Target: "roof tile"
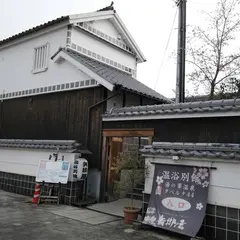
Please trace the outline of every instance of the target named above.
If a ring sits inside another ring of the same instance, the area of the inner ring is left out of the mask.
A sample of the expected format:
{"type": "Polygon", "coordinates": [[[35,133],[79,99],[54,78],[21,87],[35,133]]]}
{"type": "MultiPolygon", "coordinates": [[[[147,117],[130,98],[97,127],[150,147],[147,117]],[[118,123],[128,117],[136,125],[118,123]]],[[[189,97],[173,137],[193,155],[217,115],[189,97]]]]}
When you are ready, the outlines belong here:
{"type": "Polygon", "coordinates": [[[145,146],[144,148],[140,150],[143,154],[160,155],[167,156],[165,155],[172,156],[177,156],[190,157],[190,156],[198,158],[212,158],[233,159],[240,160],[240,144],[233,144],[211,143],[193,143],[171,142],[155,142],[151,145],[145,146]]]}
{"type": "Polygon", "coordinates": [[[121,71],[106,65],[103,63],[97,61],[88,57],[81,55],[81,54],[69,49],[65,50],[63,48],[63,51],[76,60],[110,83],[116,86],[116,85],[120,85],[127,90],[142,94],[152,98],[160,100],[166,103],[170,103],[172,101],[167,98],[137,80],[130,75],[121,71]]]}
{"type": "Polygon", "coordinates": [[[0,139],[0,148],[16,148],[35,149],[39,149],[64,150],[72,152],[78,152],[88,154],[92,154],[89,151],[81,147],[81,144],[74,140],[40,140],[20,139],[0,139]]]}
{"type": "Polygon", "coordinates": [[[146,116],[156,114],[160,116],[163,115],[179,114],[179,116],[182,114],[208,113],[223,112],[232,112],[230,111],[239,112],[240,110],[240,99],[230,99],[226,100],[217,100],[211,101],[186,103],[170,104],[155,105],[147,106],[140,106],[120,108],[111,109],[111,111],[105,113],[104,118],[114,118],[119,117],[121,112],[121,117],[131,117],[134,113],[136,116],[136,111],[138,112],[138,116],[142,114],[146,116]]]}

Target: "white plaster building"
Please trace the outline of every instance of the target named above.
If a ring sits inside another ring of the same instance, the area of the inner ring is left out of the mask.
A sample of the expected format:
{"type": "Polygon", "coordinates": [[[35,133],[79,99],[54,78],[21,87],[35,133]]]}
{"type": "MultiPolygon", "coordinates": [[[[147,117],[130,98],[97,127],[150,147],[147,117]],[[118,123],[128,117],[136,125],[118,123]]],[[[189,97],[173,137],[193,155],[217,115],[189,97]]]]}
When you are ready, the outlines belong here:
{"type": "MultiPolygon", "coordinates": [[[[168,99],[136,80],[137,72],[137,64],[145,62],[145,57],[122,21],[112,6],[93,12],[61,17],[15,35],[0,41],[0,139],[18,139],[76,140],[93,154],[88,157],[90,169],[89,178],[89,187],[95,197],[99,198],[100,180],[102,167],[101,162],[101,114],[115,106],[123,107],[124,106],[141,105],[170,102],[168,99]]],[[[37,169],[36,164],[38,156],[34,152],[34,163],[29,163],[30,155],[25,160],[20,156],[25,156],[23,152],[5,145],[3,140],[0,150],[0,169],[2,178],[8,186],[3,188],[12,190],[13,180],[19,176],[29,176],[34,177],[34,173],[37,169]],[[7,161],[13,161],[14,165],[8,164],[7,161]],[[27,168],[23,166],[29,164],[27,168]]],[[[47,155],[43,153],[39,155],[43,156],[47,155]]]]}

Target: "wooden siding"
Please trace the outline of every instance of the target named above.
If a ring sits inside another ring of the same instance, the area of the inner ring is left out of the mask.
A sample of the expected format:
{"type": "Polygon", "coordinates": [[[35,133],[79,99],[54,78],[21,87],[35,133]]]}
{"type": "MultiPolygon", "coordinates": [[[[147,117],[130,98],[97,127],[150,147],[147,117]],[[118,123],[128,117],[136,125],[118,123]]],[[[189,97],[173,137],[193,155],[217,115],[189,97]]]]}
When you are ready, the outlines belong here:
{"type": "MultiPolygon", "coordinates": [[[[87,123],[88,109],[91,105],[103,100],[105,97],[105,91],[103,87],[98,87],[86,89],[49,94],[7,100],[0,104],[2,109],[0,110],[2,122],[0,132],[0,138],[15,139],[56,139],[77,140],[86,146],[87,123]]],[[[90,167],[100,168],[101,124],[101,115],[105,110],[106,106],[102,104],[92,109],[90,129],[89,150],[93,153],[89,159],[90,167]]]]}
{"type": "Polygon", "coordinates": [[[207,142],[230,143],[240,143],[240,117],[223,117],[219,118],[209,118],[175,119],[153,120],[139,121],[135,121],[103,122],[103,129],[124,129],[128,128],[135,129],[150,128],[154,128],[154,136],[153,141],[176,142],[207,142]]]}

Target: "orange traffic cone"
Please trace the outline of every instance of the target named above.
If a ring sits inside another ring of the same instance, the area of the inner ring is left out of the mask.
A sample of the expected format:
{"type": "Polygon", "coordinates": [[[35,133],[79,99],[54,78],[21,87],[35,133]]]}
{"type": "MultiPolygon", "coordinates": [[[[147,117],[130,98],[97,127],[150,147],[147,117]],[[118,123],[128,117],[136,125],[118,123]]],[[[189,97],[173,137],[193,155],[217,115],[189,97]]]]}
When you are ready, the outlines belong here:
{"type": "Polygon", "coordinates": [[[33,204],[38,204],[38,203],[40,196],[40,184],[36,183],[34,195],[32,201],[33,204]]]}

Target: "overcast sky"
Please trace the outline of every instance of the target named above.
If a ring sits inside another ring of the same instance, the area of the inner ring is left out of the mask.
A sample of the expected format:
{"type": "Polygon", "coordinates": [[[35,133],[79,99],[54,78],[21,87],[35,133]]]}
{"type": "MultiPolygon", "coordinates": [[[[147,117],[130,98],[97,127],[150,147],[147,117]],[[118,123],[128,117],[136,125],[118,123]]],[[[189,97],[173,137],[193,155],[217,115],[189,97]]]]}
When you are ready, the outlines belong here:
{"type": "MultiPolygon", "coordinates": [[[[169,34],[176,10],[176,7],[173,0],[114,0],[114,6],[117,12],[129,30],[144,54],[148,62],[138,64],[138,80],[146,84],[150,87],[154,88],[157,80],[156,90],[168,97],[173,97],[174,93],[176,77],[176,69],[175,60],[170,57],[171,53],[176,50],[177,42],[177,17],[176,20],[164,63],[160,72],[160,67],[165,50],[169,34]]],[[[43,0],[39,1],[33,0],[0,0],[1,7],[0,10],[0,40],[22,31],[58,17],[65,15],[81,13],[94,11],[100,8],[110,5],[111,0],[43,0]]],[[[204,19],[200,12],[203,10],[208,11],[214,8],[217,0],[188,0],[187,5],[187,24],[204,24],[204,19]]]]}

